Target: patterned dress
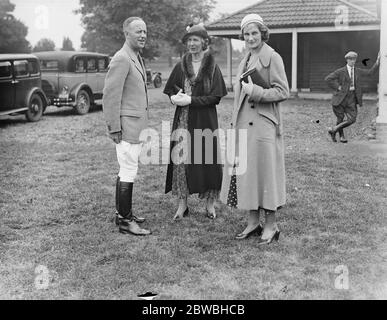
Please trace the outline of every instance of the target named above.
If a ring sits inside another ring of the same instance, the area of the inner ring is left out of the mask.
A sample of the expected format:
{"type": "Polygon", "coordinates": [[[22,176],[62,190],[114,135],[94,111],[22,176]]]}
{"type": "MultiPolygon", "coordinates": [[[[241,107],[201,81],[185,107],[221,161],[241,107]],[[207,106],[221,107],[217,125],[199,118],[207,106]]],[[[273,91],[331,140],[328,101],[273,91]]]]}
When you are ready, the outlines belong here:
{"type": "MultiPolygon", "coordinates": [[[[188,186],[187,181],[187,167],[184,163],[178,164],[173,164],[172,175],[172,194],[176,196],[180,199],[185,199],[189,194],[188,186]]],[[[181,107],[182,109],[178,121],[177,129],[181,129],[188,130],[188,120],[189,106],[181,107]]],[[[206,192],[198,194],[200,199],[218,199],[220,190],[207,190],[206,192]]],[[[192,87],[190,82],[187,78],[184,85],[184,92],[188,95],[192,95],[192,87]]],[[[178,142],[182,149],[188,150],[187,141],[184,137],[180,136],[178,142]]],[[[176,131],[172,133],[172,136],[176,141],[176,137],[174,135],[176,131]]]]}

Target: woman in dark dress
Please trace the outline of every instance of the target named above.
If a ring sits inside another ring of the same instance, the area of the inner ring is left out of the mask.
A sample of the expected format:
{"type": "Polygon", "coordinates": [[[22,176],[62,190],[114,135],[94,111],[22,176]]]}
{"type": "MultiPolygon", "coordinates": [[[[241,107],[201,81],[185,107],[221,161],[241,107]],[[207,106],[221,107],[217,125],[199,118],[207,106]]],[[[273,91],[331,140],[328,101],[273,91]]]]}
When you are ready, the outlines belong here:
{"type": "Polygon", "coordinates": [[[206,216],[213,220],[216,216],[214,202],[218,198],[222,182],[222,170],[219,146],[219,137],[217,133],[218,125],[216,106],[227,92],[221,72],[208,48],[209,40],[207,32],[203,26],[196,25],[189,28],[182,41],[187,45],[188,52],[183,56],[182,61],[176,64],[165,86],[164,93],[170,97],[171,101],[176,107],[173,123],[170,148],[170,163],[168,167],[166,182],[166,193],[170,192],[179,199],[178,208],[173,219],[179,220],[188,213],[187,197],[191,194],[199,194],[200,199],[206,199],[206,216]],[[208,133],[212,143],[208,148],[208,141],[203,138],[208,133]]]}

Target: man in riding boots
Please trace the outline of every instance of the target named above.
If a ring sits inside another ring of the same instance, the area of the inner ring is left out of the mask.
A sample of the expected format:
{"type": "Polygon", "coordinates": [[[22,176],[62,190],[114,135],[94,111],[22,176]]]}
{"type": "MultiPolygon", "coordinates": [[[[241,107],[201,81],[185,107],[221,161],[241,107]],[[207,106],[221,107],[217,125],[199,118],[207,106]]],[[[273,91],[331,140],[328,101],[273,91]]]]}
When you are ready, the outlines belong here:
{"type": "Polygon", "coordinates": [[[145,22],[140,17],[130,17],[124,22],[123,27],[126,40],[122,48],[115,54],[110,63],[103,92],[103,112],[107,125],[110,138],[116,143],[116,150],[119,167],[119,172],[116,184],[116,223],[121,233],[145,236],[151,234],[149,230],[141,228],[138,224],[144,222],[144,218],[138,217],[132,213],[132,200],[133,184],[137,174],[139,157],[144,141],[141,141],[141,132],[148,127],[148,99],[146,81],[146,73],[144,63],[139,51],[144,48],[147,36],[147,30],[145,22]]]}

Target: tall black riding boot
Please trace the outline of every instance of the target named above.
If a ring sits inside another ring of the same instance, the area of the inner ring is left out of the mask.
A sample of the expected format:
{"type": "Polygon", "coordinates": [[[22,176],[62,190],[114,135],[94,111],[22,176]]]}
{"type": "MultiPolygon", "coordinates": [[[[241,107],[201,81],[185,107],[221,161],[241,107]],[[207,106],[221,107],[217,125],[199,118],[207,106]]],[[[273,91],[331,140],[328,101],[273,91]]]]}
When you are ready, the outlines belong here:
{"type": "MultiPolygon", "coordinates": [[[[115,202],[116,206],[115,219],[115,223],[118,227],[119,223],[119,216],[120,218],[119,211],[119,202],[120,178],[118,175],[116,182],[116,195],[115,202]]],[[[142,217],[135,216],[132,212],[132,216],[134,220],[138,223],[142,223],[145,222],[146,219],[142,217]]],[[[130,208],[132,203],[132,202],[130,197],[130,208]]],[[[133,191],[133,187],[132,185],[132,189],[133,191]]]]}
{"type": "Polygon", "coordinates": [[[125,182],[120,182],[122,181],[119,182],[118,193],[119,193],[118,198],[118,212],[120,216],[127,219],[131,219],[132,217],[132,199],[133,183],[125,182]]]}
{"type": "Polygon", "coordinates": [[[119,229],[120,233],[124,233],[125,234],[130,233],[136,235],[149,235],[151,232],[148,230],[140,228],[137,223],[133,217],[132,210],[132,199],[133,183],[125,182],[120,181],[119,186],[119,229]]]}

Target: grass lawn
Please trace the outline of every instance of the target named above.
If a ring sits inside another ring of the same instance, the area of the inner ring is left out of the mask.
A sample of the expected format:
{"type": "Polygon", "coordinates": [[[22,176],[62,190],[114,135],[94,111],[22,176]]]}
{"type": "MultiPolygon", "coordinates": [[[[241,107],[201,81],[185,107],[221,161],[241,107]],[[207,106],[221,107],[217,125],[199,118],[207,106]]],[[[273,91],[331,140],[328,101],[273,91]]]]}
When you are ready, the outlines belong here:
{"type": "MultiPolygon", "coordinates": [[[[204,203],[193,196],[189,200],[191,215],[181,222],[171,222],[177,203],[172,196],[163,194],[166,171],[166,165],[141,165],[134,193],[134,209],[149,220],[144,224],[154,232],[151,236],[143,238],[119,234],[113,222],[115,179],[118,167],[113,143],[107,137],[101,106],[84,116],[78,116],[70,109],[49,108],[42,120],[36,123],[27,123],[22,116],[0,120],[0,299],[136,299],[137,294],[151,291],[159,293],[161,299],[387,299],[386,190],[386,156],[381,145],[365,139],[376,113],[375,103],[367,102],[359,114],[359,121],[348,131],[349,145],[332,144],[325,129],[333,123],[334,117],[328,102],[291,100],[283,104],[285,132],[288,202],[279,215],[279,225],[282,232],[279,243],[258,247],[256,236],[244,241],[234,241],[234,235],[244,229],[247,216],[245,212],[232,211],[219,203],[215,222],[205,218],[204,203]],[[348,268],[349,289],[341,290],[334,288],[340,265],[348,268]],[[44,290],[36,281],[43,275],[37,273],[37,266],[45,266],[50,274],[44,290]]],[[[162,120],[172,120],[173,109],[159,89],[150,89],[151,127],[160,129],[162,120]]],[[[224,99],[218,109],[221,127],[228,128],[232,105],[232,99],[224,99]]]]}

